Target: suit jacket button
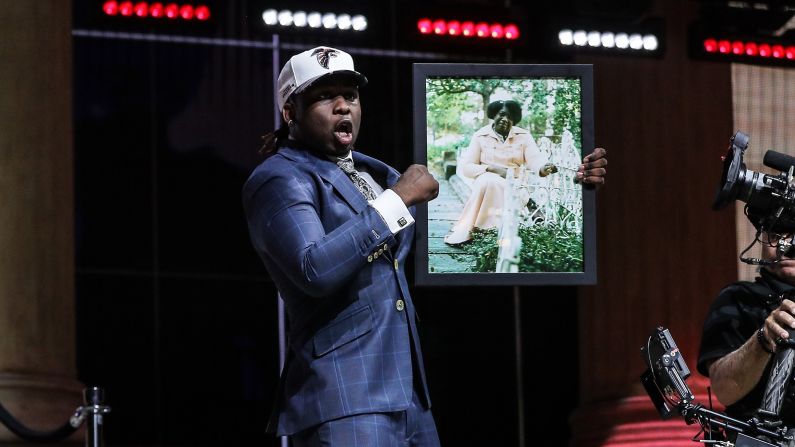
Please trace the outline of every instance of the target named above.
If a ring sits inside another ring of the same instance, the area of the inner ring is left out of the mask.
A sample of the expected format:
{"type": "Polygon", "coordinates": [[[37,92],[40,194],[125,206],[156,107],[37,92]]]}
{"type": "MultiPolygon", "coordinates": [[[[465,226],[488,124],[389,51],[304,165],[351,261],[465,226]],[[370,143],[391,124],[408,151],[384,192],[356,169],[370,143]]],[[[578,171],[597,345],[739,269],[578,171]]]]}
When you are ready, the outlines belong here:
{"type": "Polygon", "coordinates": [[[369,255],[367,259],[368,262],[372,262],[373,260],[373,256],[371,255],[369,255]]]}
{"type": "Polygon", "coordinates": [[[381,253],[382,255],[384,251],[383,249],[379,249],[377,252],[377,253],[380,257],[381,253]]]}
{"type": "Polygon", "coordinates": [[[394,266],[395,270],[399,270],[399,263],[397,259],[395,259],[394,262],[394,266]]]}
{"type": "Polygon", "coordinates": [[[405,307],[405,304],[403,300],[402,299],[398,299],[396,302],[396,307],[397,311],[403,311],[405,307]]]}

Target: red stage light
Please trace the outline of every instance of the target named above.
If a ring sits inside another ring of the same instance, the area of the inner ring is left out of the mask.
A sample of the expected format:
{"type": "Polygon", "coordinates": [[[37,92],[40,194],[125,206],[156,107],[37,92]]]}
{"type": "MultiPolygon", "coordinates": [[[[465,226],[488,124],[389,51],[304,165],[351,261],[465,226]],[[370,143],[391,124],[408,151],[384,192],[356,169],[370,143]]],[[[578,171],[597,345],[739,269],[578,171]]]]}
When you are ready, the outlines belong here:
{"type": "Polygon", "coordinates": [[[732,53],[736,55],[740,55],[744,54],[745,50],[745,46],[743,42],[739,41],[736,41],[732,43],[732,50],[731,48],[732,53]]]}
{"type": "Polygon", "coordinates": [[[167,17],[171,19],[181,18],[185,20],[189,20],[196,19],[202,21],[210,20],[211,14],[210,6],[199,4],[200,5],[186,4],[180,5],[176,3],[168,3],[165,7],[162,2],[132,1],[123,1],[107,0],[102,5],[102,9],[105,14],[110,16],[121,15],[127,17],[137,17],[144,18],[149,17],[156,18],[167,17]]]}
{"type": "Polygon", "coordinates": [[[461,26],[462,30],[462,35],[466,37],[469,37],[474,36],[475,32],[475,26],[473,22],[469,21],[464,21],[461,26]]]}
{"type": "Polygon", "coordinates": [[[782,45],[773,45],[771,49],[773,58],[783,58],[785,54],[784,53],[784,49],[782,45]]]}
{"type": "Polygon", "coordinates": [[[194,9],[192,5],[187,4],[182,6],[179,10],[179,14],[183,19],[188,20],[192,19],[194,15],[194,9]]]}
{"type": "Polygon", "coordinates": [[[490,29],[489,30],[489,25],[483,22],[479,23],[475,26],[475,34],[479,37],[488,37],[490,29]]]}
{"type": "Polygon", "coordinates": [[[461,26],[460,22],[454,20],[447,23],[447,31],[449,35],[454,36],[461,34],[461,26]]]}
{"type": "Polygon", "coordinates": [[[178,17],[179,15],[179,6],[173,3],[169,3],[165,8],[165,16],[170,19],[174,19],[178,17]]]}
{"type": "Polygon", "coordinates": [[[787,59],[795,59],[795,47],[791,46],[787,46],[785,50],[785,55],[787,59]]]}
{"type": "Polygon", "coordinates": [[[133,2],[126,1],[122,2],[119,6],[119,11],[121,15],[126,16],[130,16],[132,15],[134,11],[134,7],[132,3],[133,2]]]}
{"type": "Polygon", "coordinates": [[[199,5],[194,9],[196,19],[203,21],[208,20],[210,17],[210,8],[204,5],[199,5]]]}
{"type": "Polygon", "coordinates": [[[706,52],[711,53],[715,53],[718,49],[718,44],[716,40],[711,38],[709,39],[705,39],[703,43],[704,48],[706,52]]]}
{"type": "Polygon", "coordinates": [[[731,43],[727,40],[720,40],[718,43],[718,51],[723,54],[728,54],[731,50],[731,43]]]}
{"type": "Polygon", "coordinates": [[[508,24],[504,29],[505,37],[506,39],[513,40],[518,38],[519,36],[519,31],[517,26],[513,24],[508,24]]]}
{"type": "Polygon", "coordinates": [[[434,33],[438,35],[447,33],[447,29],[446,22],[443,20],[437,20],[435,21],[434,21],[432,26],[433,30],[434,33]]]}
{"type": "Polygon", "coordinates": [[[470,37],[475,36],[484,38],[514,40],[518,38],[520,33],[518,26],[512,23],[508,24],[479,22],[439,19],[435,19],[424,17],[417,20],[417,28],[421,34],[429,34],[470,37]]]}
{"type": "Polygon", "coordinates": [[[759,45],[759,56],[764,57],[769,57],[773,54],[772,53],[770,45],[764,43],[759,45]]]}
{"type": "Polygon", "coordinates": [[[119,6],[118,8],[118,3],[115,1],[106,1],[103,5],[103,11],[108,15],[116,15],[118,12],[119,6]]]}
{"type": "Polygon", "coordinates": [[[134,5],[134,12],[136,16],[141,17],[145,17],[148,15],[149,11],[149,7],[147,3],[145,2],[140,2],[134,5]]]}
{"type": "Polygon", "coordinates": [[[745,54],[749,56],[757,56],[759,51],[758,46],[756,43],[752,42],[747,42],[745,45],[745,54]]]}
{"type": "Polygon", "coordinates": [[[490,36],[493,38],[501,38],[504,36],[504,32],[503,27],[499,24],[492,24],[490,28],[490,36]]]}
{"type": "Polygon", "coordinates": [[[149,8],[149,13],[151,17],[155,18],[159,18],[163,17],[164,13],[164,8],[162,4],[157,2],[156,3],[152,3],[149,8]]]}
{"type": "Polygon", "coordinates": [[[417,25],[419,30],[421,34],[427,34],[431,33],[432,25],[431,19],[423,18],[418,20],[417,25]]]}

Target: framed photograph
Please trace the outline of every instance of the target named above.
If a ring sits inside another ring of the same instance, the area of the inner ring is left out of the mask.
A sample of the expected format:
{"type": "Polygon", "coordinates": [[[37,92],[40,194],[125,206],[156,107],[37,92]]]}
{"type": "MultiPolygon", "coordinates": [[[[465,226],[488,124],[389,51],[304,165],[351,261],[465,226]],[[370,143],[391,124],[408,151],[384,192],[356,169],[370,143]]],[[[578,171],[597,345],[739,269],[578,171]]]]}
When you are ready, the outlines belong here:
{"type": "Polygon", "coordinates": [[[593,83],[592,65],[461,64],[414,64],[413,77],[415,163],[425,164],[440,183],[440,194],[435,200],[418,208],[415,254],[415,281],[417,285],[583,285],[596,283],[595,205],[594,189],[574,181],[583,157],[594,149],[593,83]]]}

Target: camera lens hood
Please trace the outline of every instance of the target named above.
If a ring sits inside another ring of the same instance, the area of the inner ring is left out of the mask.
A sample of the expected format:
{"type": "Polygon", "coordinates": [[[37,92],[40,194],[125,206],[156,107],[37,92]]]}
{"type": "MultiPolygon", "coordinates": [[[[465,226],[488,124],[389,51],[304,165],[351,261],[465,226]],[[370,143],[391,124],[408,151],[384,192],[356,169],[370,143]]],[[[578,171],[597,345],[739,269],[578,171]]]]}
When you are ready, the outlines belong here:
{"type": "Polygon", "coordinates": [[[729,147],[726,154],[723,159],[724,164],[721,179],[716,196],[712,207],[716,210],[723,209],[730,203],[737,199],[739,186],[738,181],[740,173],[745,171],[745,166],[743,162],[743,154],[748,144],[749,137],[745,134],[739,131],[731,138],[729,147]]]}

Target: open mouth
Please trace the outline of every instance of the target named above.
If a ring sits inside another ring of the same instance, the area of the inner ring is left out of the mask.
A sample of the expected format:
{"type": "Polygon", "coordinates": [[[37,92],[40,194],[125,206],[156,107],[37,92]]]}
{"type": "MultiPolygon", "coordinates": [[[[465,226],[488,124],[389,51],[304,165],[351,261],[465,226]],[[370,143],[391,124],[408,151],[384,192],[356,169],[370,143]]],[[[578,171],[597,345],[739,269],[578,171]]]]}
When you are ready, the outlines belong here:
{"type": "Polygon", "coordinates": [[[353,139],[353,125],[351,121],[343,120],[336,125],[334,129],[334,134],[337,141],[341,144],[346,146],[351,144],[353,139]]]}

